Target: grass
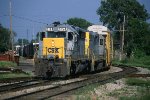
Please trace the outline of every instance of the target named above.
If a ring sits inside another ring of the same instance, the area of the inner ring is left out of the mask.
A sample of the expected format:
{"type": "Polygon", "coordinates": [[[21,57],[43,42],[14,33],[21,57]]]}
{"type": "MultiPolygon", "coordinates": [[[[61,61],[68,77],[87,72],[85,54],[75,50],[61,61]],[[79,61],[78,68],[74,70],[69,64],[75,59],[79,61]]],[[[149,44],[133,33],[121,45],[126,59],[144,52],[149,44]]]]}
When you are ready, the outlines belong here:
{"type": "Polygon", "coordinates": [[[132,57],[129,59],[125,59],[121,61],[117,60],[113,60],[112,64],[115,65],[121,65],[134,66],[140,67],[147,68],[150,70],[150,56],[144,56],[142,57],[132,57]]]}
{"type": "Polygon", "coordinates": [[[127,78],[126,83],[127,85],[136,86],[145,86],[143,87],[147,86],[146,87],[150,86],[150,80],[143,80],[136,78],[127,78]]]}
{"type": "MultiPolygon", "coordinates": [[[[86,96],[85,94],[84,96],[78,95],[75,100],[93,100],[93,98],[91,96],[86,96]]],[[[95,99],[95,98],[94,99],[95,99]]]]}
{"type": "Polygon", "coordinates": [[[17,66],[17,64],[9,61],[8,61],[0,61],[0,68],[15,67],[17,66]]]}
{"type": "Polygon", "coordinates": [[[89,85],[88,85],[82,88],[78,89],[75,93],[75,95],[83,95],[87,94],[91,91],[94,91],[94,88],[96,88],[101,85],[97,83],[89,85]]]}
{"type": "Polygon", "coordinates": [[[121,95],[120,100],[149,100],[150,98],[150,80],[145,80],[134,78],[127,78],[126,80],[126,84],[130,86],[137,86],[136,90],[137,88],[137,94],[130,96],[122,96],[121,95]]]}
{"type": "MultiPolygon", "coordinates": [[[[34,75],[30,72],[25,72],[27,73],[20,71],[22,70],[14,70],[16,71],[12,71],[8,73],[0,73],[0,80],[8,78],[12,78],[25,77],[30,77],[34,75]]],[[[9,61],[0,61],[0,68],[4,68],[17,67],[17,64],[9,61]]],[[[22,59],[24,59],[23,57],[22,59]]]]}
{"type": "Polygon", "coordinates": [[[0,79],[12,78],[23,77],[31,77],[31,75],[27,73],[10,73],[12,72],[5,74],[0,74],[0,79]]]}
{"type": "Polygon", "coordinates": [[[120,100],[149,100],[150,99],[150,95],[148,94],[146,94],[141,96],[137,96],[125,97],[127,96],[120,97],[120,100]]]}

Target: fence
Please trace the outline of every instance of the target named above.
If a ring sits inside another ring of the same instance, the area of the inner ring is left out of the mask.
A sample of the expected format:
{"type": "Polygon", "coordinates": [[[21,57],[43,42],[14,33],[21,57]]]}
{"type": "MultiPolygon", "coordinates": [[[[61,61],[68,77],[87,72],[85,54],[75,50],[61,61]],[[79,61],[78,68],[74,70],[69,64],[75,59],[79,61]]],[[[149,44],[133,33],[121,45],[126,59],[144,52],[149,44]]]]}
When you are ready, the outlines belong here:
{"type": "MultiPolygon", "coordinates": [[[[10,54],[0,54],[0,61],[13,61],[12,55],[10,54]]],[[[18,63],[16,64],[19,65],[19,56],[14,56],[14,62],[18,63]]]]}

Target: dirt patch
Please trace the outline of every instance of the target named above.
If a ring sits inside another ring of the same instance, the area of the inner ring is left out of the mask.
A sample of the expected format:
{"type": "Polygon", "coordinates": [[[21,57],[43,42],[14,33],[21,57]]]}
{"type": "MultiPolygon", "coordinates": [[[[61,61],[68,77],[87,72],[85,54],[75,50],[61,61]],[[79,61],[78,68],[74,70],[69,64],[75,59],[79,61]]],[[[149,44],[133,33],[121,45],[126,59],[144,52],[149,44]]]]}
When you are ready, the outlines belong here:
{"type": "Polygon", "coordinates": [[[146,68],[136,67],[139,71],[139,72],[136,73],[138,74],[150,74],[150,70],[146,68]]]}
{"type": "Polygon", "coordinates": [[[118,72],[122,71],[122,69],[118,67],[112,66],[111,67],[108,71],[101,72],[100,74],[106,74],[118,72]]]}
{"type": "MultiPolygon", "coordinates": [[[[137,69],[140,71],[135,74],[150,74],[150,70],[146,68],[137,67],[137,69]]],[[[150,77],[146,77],[142,78],[144,77],[139,77],[139,79],[146,80],[150,80],[150,77]]]]}
{"type": "Polygon", "coordinates": [[[108,83],[104,85],[99,86],[99,87],[94,89],[94,91],[91,91],[91,95],[96,97],[100,99],[107,100],[115,100],[118,98],[111,96],[108,95],[111,94],[113,91],[121,89],[126,87],[124,80],[126,79],[121,79],[116,81],[115,81],[111,83],[108,83]]]}

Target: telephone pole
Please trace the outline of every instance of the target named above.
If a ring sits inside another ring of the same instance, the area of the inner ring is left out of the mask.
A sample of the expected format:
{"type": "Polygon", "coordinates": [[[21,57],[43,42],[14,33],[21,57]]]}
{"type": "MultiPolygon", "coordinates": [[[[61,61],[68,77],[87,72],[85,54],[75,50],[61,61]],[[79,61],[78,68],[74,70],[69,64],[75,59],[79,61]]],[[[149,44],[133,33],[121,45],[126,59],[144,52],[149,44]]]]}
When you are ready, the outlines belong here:
{"type": "Polygon", "coordinates": [[[12,38],[14,38],[12,30],[12,9],[11,0],[9,0],[9,6],[10,10],[9,14],[10,18],[10,34],[11,40],[12,44],[11,42],[12,54],[12,60],[14,63],[14,48],[13,43],[14,45],[14,39],[12,38]]]}
{"type": "Polygon", "coordinates": [[[122,48],[121,46],[122,50],[121,49],[122,52],[122,59],[123,57],[124,45],[124,37],[125,27],[124,29],[125,25],[125,14],[124,17],[123,23],[123,27],[122,40],[122,48]]]}
{"type": "Polygon", "coordinates": [[[120,29],[118,30],[113,30],[115,31],[119,31],[120,33],[120,44],[119,57],[120,62],[123,58],[124,44],[124,35],[125,31],[128,31],[126,30],[125,29],[125,25],[126,19],[124,14],[123,19],[123,24],[121,25],[120,23],[120,29]],[[121,35],[121,33],[122,33],[122,34],[121,35]]]}
{"type": "Polygon", "coordinates": [[[29,32],[27,28],[27,41],[29,41],[28,38],[28,32],[29,32]]]}
{"type": "MultiPolygon", "coordinates": [[[[121,35],[121,48],[120,48],[120,57],[119,60],[122,60],[123,59],[123,54],[124,52],[123,52],[124,51],[124,32],[125,32],[125,28],[124,28],[125,27],[125,14],[123,18],[123,30],[122,30],[122,35],[121,35]]],[[[121,29],[120,29],[121,30],[121,29]]],[[[120,32],[121,32],[121,31],[120,32]]]]}
{"type": "Polygon", "coordinates": [[[22,47],[21,45],[22,50],[21,48],[22,53],[21,51],[22,54],[22,58],[23,56],[23,46],[24,48],[23,41],[23,37],[22,39],[22,44],[21,42],[22,47]]]}

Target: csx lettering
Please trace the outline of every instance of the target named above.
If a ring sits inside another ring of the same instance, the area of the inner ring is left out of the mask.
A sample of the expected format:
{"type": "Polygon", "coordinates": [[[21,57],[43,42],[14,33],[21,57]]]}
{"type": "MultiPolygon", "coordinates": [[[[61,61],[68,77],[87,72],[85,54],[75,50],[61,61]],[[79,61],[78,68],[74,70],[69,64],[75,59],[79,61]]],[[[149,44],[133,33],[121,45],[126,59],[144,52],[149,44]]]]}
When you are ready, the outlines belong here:
{"type": "Polygon", "coordinates": [[[58,49],[60,48],[48,48],[48,53],[59,53],[58,49]]]}

